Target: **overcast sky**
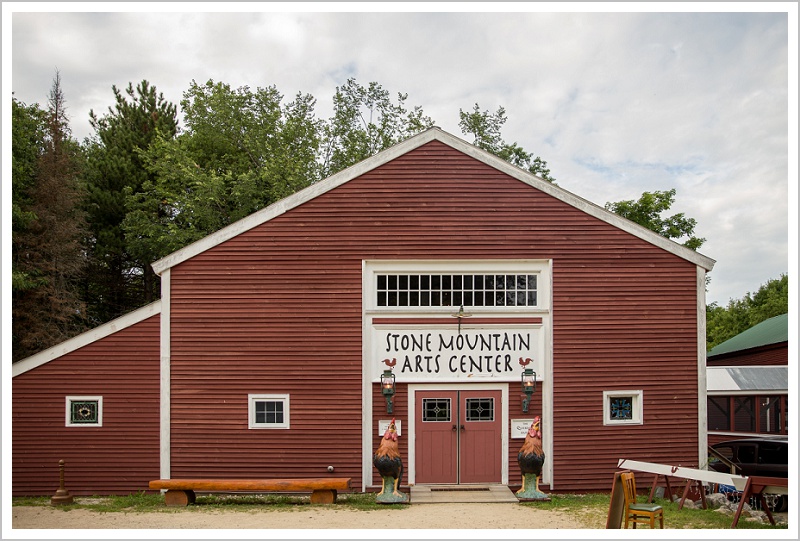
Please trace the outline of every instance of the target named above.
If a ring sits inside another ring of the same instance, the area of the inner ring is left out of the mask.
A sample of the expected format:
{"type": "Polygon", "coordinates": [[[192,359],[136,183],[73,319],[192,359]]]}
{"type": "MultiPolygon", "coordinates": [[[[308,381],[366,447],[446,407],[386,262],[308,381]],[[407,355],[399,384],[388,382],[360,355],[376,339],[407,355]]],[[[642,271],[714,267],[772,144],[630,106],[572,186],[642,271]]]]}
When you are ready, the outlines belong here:
{"type": "Polygon", "coordinates": [[[508,118],[502,137],[545,159],[559,186],[598,205],[640,197],[644,191],[677,189],[673,212],[697,219],[696,235],[707,239],[699,251],[716,261],[706,301],[725,305],[786,272],[797,278],[797,3],[744,5],[740,13],[706,12],[732,8],[727,4],[560,4],[490,3],[394,4],[233,4],[61,3],[48,5],[3,3],[3,61],[4,137],[7,132],[11,94],[24,103],[45,105],[55,72],[59,70],[74,137],[90,136],[89,110],[104,114],[114,103],[112,85],[122,88],[146,79],[176,105],[193,80],[223,82],[235,87],[275,87],[290,101],[299,91],[317,97],[317,117],[329,118],[334,90],[352,76],[363,86],[375,81],[392,94],[408,93],[407,107],[419,106],[444,130],[465,139],[458,126],[459,110],[505,108],[508,118]]]}

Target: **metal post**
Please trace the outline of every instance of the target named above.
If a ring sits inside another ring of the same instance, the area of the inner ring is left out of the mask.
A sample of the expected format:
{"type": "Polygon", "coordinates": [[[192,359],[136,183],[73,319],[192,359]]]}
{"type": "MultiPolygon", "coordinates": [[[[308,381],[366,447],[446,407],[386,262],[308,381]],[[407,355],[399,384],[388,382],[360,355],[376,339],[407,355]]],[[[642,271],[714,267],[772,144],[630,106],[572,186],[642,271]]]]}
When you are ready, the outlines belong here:
{"type": "Polygon", "coordinates": [[[65,487],[65,479],[64,475],[65,467],[65,462],[63,459],[59,461],[60,476],[59,487],[54,496],[51,497],[51,505],[64,505],[73,503],[73,497],[65,487]]]}

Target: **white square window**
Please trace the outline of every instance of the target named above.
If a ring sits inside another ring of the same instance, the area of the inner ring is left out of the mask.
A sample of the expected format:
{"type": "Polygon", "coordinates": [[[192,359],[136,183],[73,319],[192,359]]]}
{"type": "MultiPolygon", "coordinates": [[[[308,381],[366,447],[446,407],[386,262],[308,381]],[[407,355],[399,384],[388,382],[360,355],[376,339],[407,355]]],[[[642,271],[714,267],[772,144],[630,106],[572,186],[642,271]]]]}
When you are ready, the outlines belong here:
{"type": "Polygon", "coordinates": [[[71,427],[83,426],[84,427],[98,427],[102,426],[102,396],[66,396],[66,426],[71,427]]]}
{"type": "Polygon", "coordinates": [[[248,397],[248,426],[252,429],[268,428],[275,429],[289,429],[289,395],[259,394],[250,394],[248,397]]]}
{"type": "Polygon", "coordinates": [[[603,425],[620,425],[643,424],[643,390],[623,390],[621,391],[603,391],[603,425]]]}

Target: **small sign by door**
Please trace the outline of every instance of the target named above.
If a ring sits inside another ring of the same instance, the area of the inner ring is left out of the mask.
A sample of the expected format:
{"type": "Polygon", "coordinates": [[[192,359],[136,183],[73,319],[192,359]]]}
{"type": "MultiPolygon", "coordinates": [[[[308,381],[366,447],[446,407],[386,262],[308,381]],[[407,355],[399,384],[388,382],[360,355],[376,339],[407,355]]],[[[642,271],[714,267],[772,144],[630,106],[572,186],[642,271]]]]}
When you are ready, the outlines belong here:
{"type": "Polygon", "coordinates": [[[511,432],[510,437],[513,439],[523,439],[525,438],[530,427],[533,422],[533,418],[529,419],[511,419],[511,432]]]}
{"type": "MultiPolygon", "coordinates": [[[[388,428],[392,420],[378,420],[378,435],[383,436],[388,428]]],[[[401,421],[395,419],[395,426],[398,436],[402,436],[401,421]]]]}

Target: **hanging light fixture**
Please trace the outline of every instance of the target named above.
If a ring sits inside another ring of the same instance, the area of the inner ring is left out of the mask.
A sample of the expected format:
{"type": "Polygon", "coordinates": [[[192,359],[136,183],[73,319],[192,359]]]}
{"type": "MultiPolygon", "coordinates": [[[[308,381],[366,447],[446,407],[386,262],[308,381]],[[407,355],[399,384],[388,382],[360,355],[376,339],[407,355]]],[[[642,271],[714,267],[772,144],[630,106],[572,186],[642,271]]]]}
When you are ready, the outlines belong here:
{"type": "Polygon", "coordinates": [[[391,370],[385,370],[381,376],[381,390],[383,395],[386,400],[387,409],[387,413],[393,413],[393,397],[395,393],[395,376],[391,370]]]}
{"type": "Polygon", "coordinates": [[[536,389],[536,373],[531,369],[525,368],[521,377],[522,390],[525,395],[522,404],[522,409],[523,413],[528,413],[530,402],[533,395],[536,389]]]}

